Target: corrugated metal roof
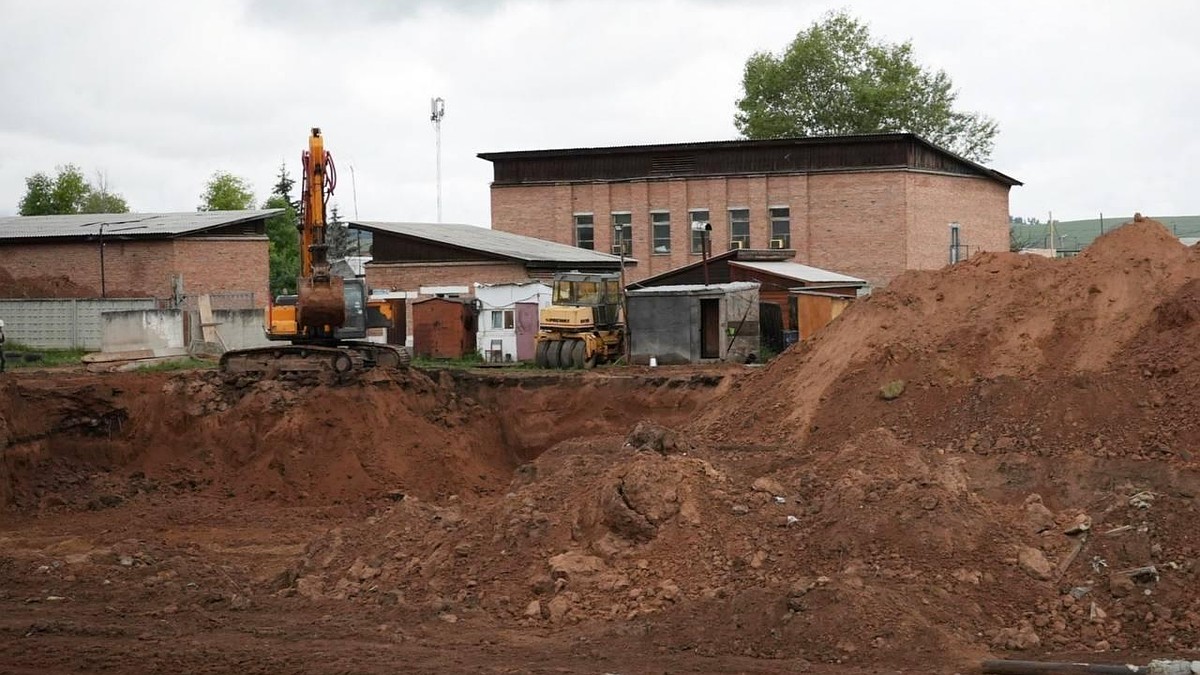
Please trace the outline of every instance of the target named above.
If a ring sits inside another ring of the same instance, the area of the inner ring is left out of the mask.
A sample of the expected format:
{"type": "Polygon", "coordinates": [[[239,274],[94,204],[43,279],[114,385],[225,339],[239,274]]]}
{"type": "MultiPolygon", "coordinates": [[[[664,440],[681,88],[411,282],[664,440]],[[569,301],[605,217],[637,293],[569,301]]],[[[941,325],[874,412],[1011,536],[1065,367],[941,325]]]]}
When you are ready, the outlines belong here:
{"type": "MultiPolygon", "coordinates": [[[[355,221],[348,223],[350,227],[417,238],[461,248],[484,252],[527,262],[590,263],[615,263],[619,265],[620,257],[567,245],[466,224],[430,223],[395,223],[355,221]]],[[[633,258],[626,258],[627,263],[633,262],[633,258]]]]}
{"type": "Polygon", "coordinates": [[[730,266],[754,269],[774,275],[810,283],[839,283],[865,285],[865,280],[834,272],[793,262],[761,262],[729,261],[730,266]]]}
{"type": "Polygon", "coordinates": [[[159,213],[83,214],[0,217],[0,240],[93,237],[100,233],[100,225],[104,225],[104,234],[132,238],[168,238],[265,218],[281,213],[282,209],[159,213]]]}
{"type": "Polygon", "coordinates": [[[627,294],[631,296],[679,295],[698,295],[747,291],[760,288],[760,284],[756,282],[747,282],[743,281],[709,285],[697,284],[676,285],[652,287],[632,290],[627,290],[627,294]]]}

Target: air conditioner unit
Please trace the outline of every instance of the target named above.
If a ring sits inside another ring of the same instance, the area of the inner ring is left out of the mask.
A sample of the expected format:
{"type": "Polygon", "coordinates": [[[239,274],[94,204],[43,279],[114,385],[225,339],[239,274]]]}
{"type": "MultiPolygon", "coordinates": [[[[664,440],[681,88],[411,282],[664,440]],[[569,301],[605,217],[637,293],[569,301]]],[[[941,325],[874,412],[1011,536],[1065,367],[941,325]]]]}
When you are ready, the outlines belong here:
{"type": "Polygon", "coordinates": [[[621,243],[611,245],[611,253],[614,255],[623,255],[625,252],[624,247],[621,243]]]}
{"type": "Polygon", "coordinates": [[[785,243],[783,239],[771,239],[769,247],[772,249],[785,249],[785,243]]]}
{"type": "Polygon", "coordinates": [[[729,248],[730,250],[747,248],[746,247],[744,242],[740,240],[730,241],[729,248]]]}

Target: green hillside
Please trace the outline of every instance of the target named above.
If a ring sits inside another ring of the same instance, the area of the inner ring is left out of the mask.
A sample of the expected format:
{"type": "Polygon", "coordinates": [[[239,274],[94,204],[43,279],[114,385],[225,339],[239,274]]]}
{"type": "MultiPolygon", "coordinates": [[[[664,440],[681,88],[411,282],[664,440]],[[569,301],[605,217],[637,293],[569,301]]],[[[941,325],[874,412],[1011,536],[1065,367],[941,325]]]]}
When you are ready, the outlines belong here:
{"type": "MultiPolygon", "coordinates": [[[[1107,232],[1133,219],[1131,215],[1099,219],[1093,219],[1055,222],[1055,229],[1059,239],[1057,248],[1064,250],[1078,250],[1084,248],[1103,232],[1107,232]]],[[[1200,215],[1188,216],[1151,216],[1150,217],[1162,223],[1180,237],[1200,237],[1200,215]]],[[[1028,247],[1037,248],[1049,248],[1048,224],[1043,223],[1035,225],[1013,225],[1014,235],[1028,247]]]]}

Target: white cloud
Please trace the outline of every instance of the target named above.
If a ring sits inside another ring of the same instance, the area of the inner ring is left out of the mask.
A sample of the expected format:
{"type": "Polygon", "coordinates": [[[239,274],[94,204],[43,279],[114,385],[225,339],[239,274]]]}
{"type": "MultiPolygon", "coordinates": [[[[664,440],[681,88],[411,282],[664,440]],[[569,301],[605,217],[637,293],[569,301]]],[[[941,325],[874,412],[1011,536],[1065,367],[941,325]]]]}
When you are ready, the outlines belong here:
{"type": "Polygon", "coordinates": [[[245,176],[264,197],[282,160],[294,172],[310,126],[321,126],[342,173],[337,200],[346,214],[353,213],[349,165],[354,165],[360,217],[381,220],[432,220],[435,214],[434,135],[427,116],[430,97],[444,96],[443,187],[446,220],[487,224],[491,166],[474,155],[489,151],[734,138],[732,120],[744,59],[755,50],[780,50],[801,29],[828,10],[843,6],[870,23],[875,34],[893,40],[911,39],[921,62],[948,70],[959,89],[962,105],[997,117],[1002,128],[991,165],[1028,183],[1012,192],[1013,213],[1069,218],[1137,210],[1163,215],[1200,212],[1193,188],[1197,148],[1192,112],[1199,102],[1198,49],[1187,29],[1200,23],[1200,11],[1190,2],[1117,2],[899,3],[885,1],[740,3],[722,0],[439,2],[228,0],[200,3],[125,2],[8,3],[0,33],[0,142],[0,214],[14,213],[28,175],[66,162],[104,171],[136,210],[193,209],[207,177],[218,168],[245,176]]]}

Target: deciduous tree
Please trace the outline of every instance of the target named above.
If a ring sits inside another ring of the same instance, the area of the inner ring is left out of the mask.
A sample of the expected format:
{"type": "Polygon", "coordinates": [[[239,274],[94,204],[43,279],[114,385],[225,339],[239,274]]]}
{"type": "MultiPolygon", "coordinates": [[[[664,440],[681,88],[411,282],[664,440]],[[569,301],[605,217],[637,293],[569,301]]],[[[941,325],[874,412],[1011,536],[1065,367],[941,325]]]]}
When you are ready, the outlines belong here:
{"type": "Polygon", "coordinates": [[[205,191],[201,196],[201,204],[197,207],[197,211],[212,211],[245,210],[253,208],[254,196],[250,186],[247,181],[228,172],[222,171],[216,171],[208,181],[205,191]]]}
{"type": "Polygon", "coordinates": [[[742,97],[737,103],[735,126],[745,137],[753,139],[894,132],[911,132],[971,160],[984,161],[990,156],[998,129],[996,122],[983,114],[955,109],[957,93],[949,76],[943,71],[924,68],[915,61],[911,41],[895,44],[874,38],[866,25],[844,12],[832,12],[799,34],[782,53],[757,52],[745,62],[742,97]]]}

